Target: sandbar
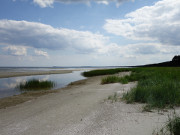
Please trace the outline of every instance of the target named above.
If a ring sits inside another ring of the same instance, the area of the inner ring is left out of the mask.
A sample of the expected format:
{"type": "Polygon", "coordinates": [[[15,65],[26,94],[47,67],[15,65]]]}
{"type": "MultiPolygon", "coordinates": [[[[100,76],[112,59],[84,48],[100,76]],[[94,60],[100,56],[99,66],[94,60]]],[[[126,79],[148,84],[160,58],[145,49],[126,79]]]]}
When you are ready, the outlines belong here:
{"type": "Polygon", "coordinates": [[[49,71],[35,71],[21,72],[6,72],[0,71],[0,78],[17,77],[20,76],[28,76],[37,75],[41,75],[56,74],[60,74],[71,73],[75,70],[51,70],[49,71]]]}

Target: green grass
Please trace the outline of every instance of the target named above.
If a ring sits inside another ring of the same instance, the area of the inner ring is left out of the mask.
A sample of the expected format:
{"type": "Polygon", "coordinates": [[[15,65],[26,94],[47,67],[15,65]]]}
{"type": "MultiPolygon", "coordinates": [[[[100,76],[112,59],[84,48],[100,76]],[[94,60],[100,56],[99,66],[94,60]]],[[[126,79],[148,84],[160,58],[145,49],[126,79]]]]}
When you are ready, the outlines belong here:
{"type": "Polygon", "coordinates": [[[138,81],[138,83],[137,87],[128,92],[129,93],[124,94],[123,99],[127,101],[127,103],[137,102],[142,103],[147,103],[146,107],[151,108],[163,108],[168,107],[179,106],[180,104],[180,68],[178,67],[152,67],[146,68],[148,67],[144,68],[127,68],[121,69],[123,68],[117,69],[96,70],[95,71],[85,72],[84,75],[89,77],[92,76],[115,74],[121,72],[127,71],[131,71],[132,72],[130,76],[126,76],[122,78],[120,78],[116,76],[110,76],[102,79],[102,84],[109,83],[113,83],[118,82],[125,83],[134,81],[138,81]]]}
{"type": "Polygon", "coordinates": [[[83,73],[83,76],[88,77],[98,76],[103,75],[110,75],[125,71],[128,71],[130,69],[126,68],[118,68],[116,69],[108,69],[98,70],[94,70],[86,72],[83,73]]]}
{"type": "Polygon", "coordinates": [[[124,99],[129,103],[134,102],[147,103],[149,108],[163,108],[168,107],[179,106],[180,104],[180,68],[136,68],[138,69],[134,70],[132,76],[128,77],[131,79],[129,81],[134,79],[138,81],[138,83],[137,87],[133,89],[129,92],[125,94],[124,93],[123,99],[124,99]]]}
{"type": "Polygon", "coordinates": [[[17,86],[20,90],[25,91],[40,90],[47,90],[53,88],[55,85],[55,83],[51,81],[41,81],[34,79],[30,80],[25,82],[26,83],[21,83],[17,86]]]}
{"type": "Polygon", "coordinates": [[[101,84],[105,84],[114,83],[121,82],[123,84],[127,84],[128,82],[128,78],[127,80],[128,76],[123,77],[119,77],[114,75],[115,76],[108,76],[104,78],[101,80],[101,84]]]}
{"type": "Polygon", "coordinates": [[[106,77],[101,80],[101,84],[106,84],[119,82],[119,77],[117,76],[110,76],[106,77]]]}
{"type": "Polygon", "coordinates": [[[180,135],[180,118],[175,112],[175,111],[174,109],[174,113],[169,115],[168,116],[168,120],[165,125],[165,126],[162,127],[160,131],[155,131],[154,130],[153,135],[180,135]]]}
{"type": "Polygon", "coordinates": [[[166,127],[167,129],[171,134],[172,135],[180,135],[180,117],[176,116],[172,117],[174,118],[170,118],[166,127]]]}

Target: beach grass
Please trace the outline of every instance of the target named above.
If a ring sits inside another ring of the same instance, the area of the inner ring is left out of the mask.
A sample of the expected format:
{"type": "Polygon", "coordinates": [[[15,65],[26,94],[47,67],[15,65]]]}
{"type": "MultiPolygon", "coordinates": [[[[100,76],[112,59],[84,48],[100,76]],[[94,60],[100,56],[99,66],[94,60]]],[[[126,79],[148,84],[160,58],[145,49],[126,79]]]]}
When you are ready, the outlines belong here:
{"type": "Polygon", "coordinates": [[[21,83],[16,87],[23,91],[27,91],[38,90],[47,90],[53,88],[55,85],[55,83],[51,81],[42,81],[34,79],[30,79],[32,80],[29,80],[24,83],[21,83]]]}
{"type": "Polygon", "coordinates": [[[96,70],[88,71],[83,73],[83,76],[88,77],[98,76],[105,75],[110,75],[115,74],[121,72],[129,71],[128,68],[118,68],[114,69],[106,69],[96,70]]]}
{"type": "Polygon", "coordinates": [[[112,104],[114,102],[117,102],[118,101],[118,97],[116,92],[115,91],[114,95],[112,95],[108,96],[108,100],[111,100],[112,104]]]}
{"type": "Polygon", "coordinates": [[[166,127],[169,132],[173,135],[180,135],[180,117],[179,116],[175,116],[172,118],[170,118],[166,127]]]}
{"type": "Polygon", "coordinates": [[[114,83],[118,83],[119,82],[123,84],[127,84],[129,80],[128,77],[128,76],[123,77],[119,77],[114,75],[115,76],[109,76],[105,77],[101,80],[101,84],[105,84],[114,83]]]}
{"type": "Polygon", "coordinates": [[[126,76],[121,78],[113,75],[102,79],[102,84],[109,83],[113,83],[117,82],[126,83],[134,81],[138,81],[138,84],[136,88],[134,88],[128,92],[123,95],[123,99],[128,103],[138,102],[141,103],[147,103],[146,107],[151,108],[161,108],[179,106],[180,104],[180,68],[178,67],[141,67],[137,68],[133,68],[117,69],[95,70],[95,71],[86,72],[85,75],[90,76],[114,74],[121,72],[127,71],[131,71],[131,75],[130,76],[126,76]]]}
{"type": "Polygon", "coordinates": [[[154,131],[153,134],[154,135],[180,135],[180,119],[179,115],[176,114],[175,109],[173,113],[174,114],[169,114],[168,116],[168,120],[164,126],[158,131],[154,131]]]}
{"type": "Polygon", "coordinates": [[[129,103],[135,102],[146,103],[148,104],[148,107],[153,108],[161,108],[179,106],[180,104],[180,68],[139,68],[142,70],[137,69],[137,73],[134,69],[134,71],[132,75],[133,77],[129,80],[133,79],[132,80],[134,79],[138,81],[138,83],[137,87],[133,89],[125,94],[124,93],[123,99],[124,99],[129,103]]]}

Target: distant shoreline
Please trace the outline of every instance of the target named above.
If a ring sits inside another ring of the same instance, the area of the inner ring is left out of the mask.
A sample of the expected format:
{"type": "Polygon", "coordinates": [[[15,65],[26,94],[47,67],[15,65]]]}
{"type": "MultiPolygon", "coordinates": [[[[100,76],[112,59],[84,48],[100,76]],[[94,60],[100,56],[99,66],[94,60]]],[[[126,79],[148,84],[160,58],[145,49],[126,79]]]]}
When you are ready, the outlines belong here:
{"type": "Polygon", "coordinates": [[[51,70],[49,71],[36,71],[22,72],[6,72],[0,71],[0,78],[5,78],[14,77],[25,76],[40,75],[56,74],[62,74],[71,73],[76,70],[51,70]]]}

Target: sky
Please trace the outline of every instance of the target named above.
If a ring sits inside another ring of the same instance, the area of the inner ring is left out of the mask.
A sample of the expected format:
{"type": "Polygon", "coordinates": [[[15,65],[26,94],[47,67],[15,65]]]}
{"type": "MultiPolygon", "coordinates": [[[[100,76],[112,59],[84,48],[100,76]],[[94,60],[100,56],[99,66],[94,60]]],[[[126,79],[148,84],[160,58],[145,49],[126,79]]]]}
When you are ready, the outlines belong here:
{"type": "Polygon", "coordinates": [[[139,65],[169,61],[176,55],[180,55],[180,0],[0,0],[0,66],[30,66],[34,67],[37,66],[41,67],[54,66],[128,66],[139,65]]]}

